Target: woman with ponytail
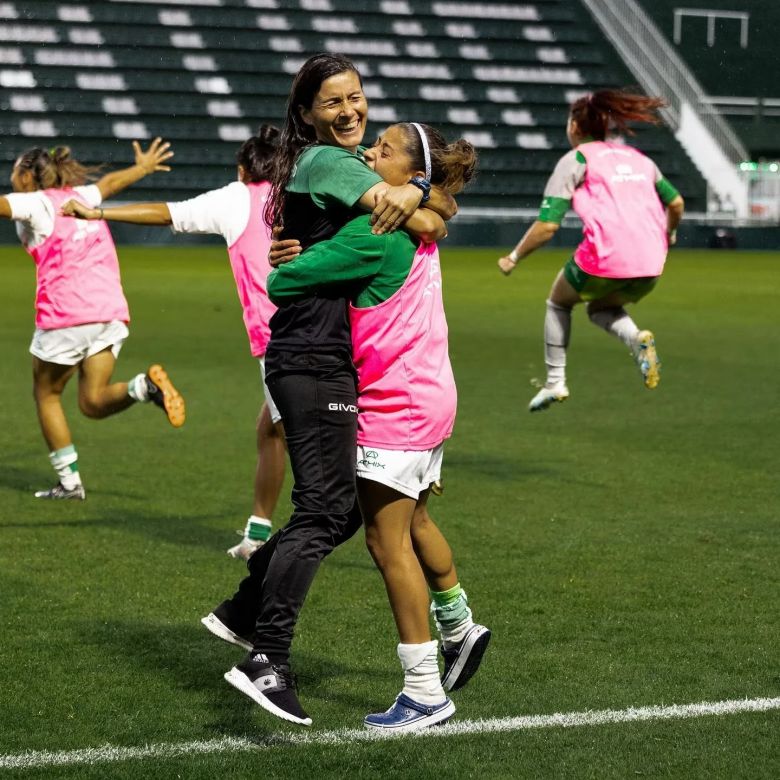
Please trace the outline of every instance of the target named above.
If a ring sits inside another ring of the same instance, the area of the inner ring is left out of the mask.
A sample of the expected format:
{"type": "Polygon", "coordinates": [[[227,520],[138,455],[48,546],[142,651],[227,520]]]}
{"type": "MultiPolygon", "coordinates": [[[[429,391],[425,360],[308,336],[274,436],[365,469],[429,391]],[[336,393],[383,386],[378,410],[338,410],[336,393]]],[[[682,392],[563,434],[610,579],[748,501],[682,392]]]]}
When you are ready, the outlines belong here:
{"type": "Polygon", "coordinates": [[[78,398],[81,411],[90,418],[103,418],[126,409],[136,402],[153,402],[162,408],[175,428],[185,423],[185,403],[161,366],[156,364],[126,382],[111,382],[115,361],[128,334],[129,309],[122,290],[117,256],[112,237],[104,221],[87,226],[61,214],[63,202],[73,199],[101,213],[100,203],[153,172],[171,170],[164,163],[173,156],[168,144],[157,137],[145,151],[134,141],[135,165],[102,176],[94,185],[86,183],[97,171],[76,161],[67,147],[60,146],[47,150],[36,148],[24,152],[14,164],[11,181],[14,192],[0,198],[0,216],[16,221],[21,242],[36,264],[36,328],[32,342],[34,396],[42,432],[50,451],[49,459],[60,481],[53,488],[36,492],[36,497],[44,499],[84,499],[86,495],[79,472],[78,458],[61,403],[61,394],[70,379],[79,372],[78,398]]]}
{"type": "Polygon", "coordinates": [[[629,122],[660,123],[657,111],[665,105],[664,99],[639,95],[622,90],[599,90],[572,103],[567,124],[567,137],[573,149],[561,158],[546,186],[540,214],[511,253],[498,259],[499,269],[508,276],[520,261],[551,240],[570,206],[583,221],[583,240],[554,282],[547,303],[544,329],[545,341],[546,382],[529,404],[530,411],[540,411],[569,397],[565,371],[573,306],[585,301],[590,321],[619,339],[630,349],[648,389],[656,388],[660,379],[660,366],[653,332],[639,329],[623,306],[635,303],[652,291],[662,273],[668,249],[676,240],[676,230],[684,211],[684,202],[678,191],[665,179],[653,161],[635,149],[609,137],[612,133],[633,135],[629,122]]]}
{"type": "MultiPolygon", "coordinates": [[[[349,311],[352,339],[352,354],[358,377],[357,487],[369,551],[382,575],[399,635],[398,655],[404,674],[404,688],[388,711],[366,716],[364,723],[370,728],[394,731],[418,730],[446,721],[456,710],[445,692],[463,687],[478,669],[491,632],[474,621],[456,573],[450,546],[426,510],[431,487],[440,477],[444,441],[451,436],[456,410],[456,387],[449,356],[437,244],[415,241],[405,230],[376,235],[368,215],[354,218],[331,239],[312,246],[292,261],[279,266],[269,277],[269,294],[280,305],[335,285],[349,285],[353,289],[349,311]],[[429,612],[430,600],[444,655],[444,673],[440,676],[438,665],[438,642],[431,639],[429,612]]],[[[415,122],[392,125],[363,156],[367,165],[392,186],[417,177],[455,196],[471,180],[476,166],[476,150],[464,139],[448,144],[437,130],[415,122]]]]}
{"type": "Polygon", "coordinates": [[[265,354],[270,335],[269,321],[275,310],[267,295],[266,278],[270,270],[268,259],[270,232],[262,217],[270,191],[271,160],[278,147],[280,130],[265,123],[258,129],[257,134],[244,142],[237,153],[237,181],[182,202],[143,203],[104,209],[91,208],[75,200],[64,205],[63,213],[86,219],[96,219],[146,225],[169,225],[175,233],[220,235],[225,239],[243,313],[252,355],[259,360],[265,399],[257,419],[257,458],[253,511],[246,523],[241,541],[226,552],[233,557],[246,560],[271,536],[271,519],[280,494],[285,472],[284,435],[280,415],[265,385],[265,354]]]}

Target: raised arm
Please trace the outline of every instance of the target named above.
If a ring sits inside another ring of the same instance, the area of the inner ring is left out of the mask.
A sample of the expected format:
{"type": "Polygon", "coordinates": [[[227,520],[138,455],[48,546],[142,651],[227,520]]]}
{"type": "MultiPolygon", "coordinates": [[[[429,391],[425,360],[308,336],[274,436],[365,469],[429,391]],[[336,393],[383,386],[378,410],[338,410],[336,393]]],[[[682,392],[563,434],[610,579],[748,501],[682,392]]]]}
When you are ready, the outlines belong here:
{"type": "Polygon", "coordinates": [[[170,166],[163,164],[175,154],[170,149],[170,144],[157,137],[151,143],[145,152],[137,141],[132,141],[135,157],[135,163],[130,167],[109,173],[96,182],[103,199],[109,198],[140,180],[149,174],[160,171],[170,171],[170,166]]]}

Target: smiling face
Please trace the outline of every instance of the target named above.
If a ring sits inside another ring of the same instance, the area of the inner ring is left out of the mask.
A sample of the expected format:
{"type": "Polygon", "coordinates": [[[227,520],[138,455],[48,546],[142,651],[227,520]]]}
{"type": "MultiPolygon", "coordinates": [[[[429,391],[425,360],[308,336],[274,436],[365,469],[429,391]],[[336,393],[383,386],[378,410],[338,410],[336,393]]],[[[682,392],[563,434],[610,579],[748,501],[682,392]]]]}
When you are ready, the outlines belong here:
{"type": "Polygon", "coordinates": [[[322,143],[341,147],[354,152],[363,139],[366,127],[368,106],[357,72],[350,70],[346,70],[324,80],[314,98],[310,109],[299,105],[299,111],[302,121],[314,128],[317,139],[322,143]]]}
{"type": "Polygon", "coordinates": [[[409,154],[406,150],[406,140],[404,132],[397,124],[387,129],[384,134],[379,137],[374,145],[364,153],[364,158],[369,167],[382,177],[384,181],[393,186],[405,185],[414,175],[424,176],[424,172],[416,169],[409,154]]]}

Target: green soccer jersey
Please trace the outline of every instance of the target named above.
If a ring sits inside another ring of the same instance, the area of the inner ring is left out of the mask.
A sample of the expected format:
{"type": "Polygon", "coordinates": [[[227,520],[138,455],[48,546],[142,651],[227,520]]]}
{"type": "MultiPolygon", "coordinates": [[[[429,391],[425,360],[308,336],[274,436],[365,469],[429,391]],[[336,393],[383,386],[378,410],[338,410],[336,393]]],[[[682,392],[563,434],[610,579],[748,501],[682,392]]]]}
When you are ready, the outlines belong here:
{"type": "Polygon", "coordinates": [[[382,182],[382,178],[368,167],[363,160],[364,147],[359,147],[355,154],[339,147],[323,145],[314,145],[305,149],[297,159],[287,188],[287,192],[308,194],[316,205],[322,209],[337,205],[351,207],[355,205],[363,194],[376,184],[382,182]]]}
{"type": "Polygon", "coordinates": [[[358,202],[364,193],[383,180],[364,164],[361,146],[355,154],[338,147],[316,144],[305,149],[298,157],[286,189],[285,202],[282,216],[283,228],[281,239],[293,238],[299,240],[304,249],[318,242],[332,237],[342,226],[362,212],[358,202]]]}

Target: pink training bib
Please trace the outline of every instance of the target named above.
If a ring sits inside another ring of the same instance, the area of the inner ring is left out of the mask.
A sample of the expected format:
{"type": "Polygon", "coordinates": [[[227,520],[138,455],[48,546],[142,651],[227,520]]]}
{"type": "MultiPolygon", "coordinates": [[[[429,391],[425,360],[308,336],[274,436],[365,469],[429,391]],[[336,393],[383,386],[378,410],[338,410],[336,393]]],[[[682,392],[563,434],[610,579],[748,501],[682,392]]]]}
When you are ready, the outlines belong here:
{"type": "Polygon", "coordinates": [[[118,258],[109,228],[104,221],[87,221],[61,215],[60,210],[63,203],[71,199],[84,202],[72,188],[42,190],[42,194],[50,200],[54,209],[54,231],[44,242],[28,251],[36,265],[37,284],[36,295],[36,327],[47,330],[115,320],[129,322],[129,309],[122,290],[118,258]]]}
{"type": "Polygon", "coordinates": [[[270,335],[269,321],[276,309],[269,299],[267,292],[267,277],[271,269],[268,259],[271,237],[270,231],[263,218],[263,212],[271,187],[268,181],[247,184],[250,196],[250,214],[247,227],[238,239],[228,248],[228,252],[243,312],[243,316],[253,356],[259,357],[265,354],[270,335]]]}
{"type": "Polygon", "coordinates": [[[451,435],[455,419],[457,400],[456,386],[448,354],[448,330],[443,304],[439,255],[435,244],[424,244],[418,249],[405,284],[389,298],[376,306],[365,308],[350,307],[354,362],[358,373],[358,443],[387,449],[421,451],[435,448],[451,435]]]}
{"type": "Polygon", "coordinates": [[[583,222],[583,240],[574,252],[574,260],[581,269],[591,275],[610,278],[656,277],[662,273],[668,249],[667,224],[665,209],[655,188],[655,165],[645,155],[626,145],[598,141],[581,144],[577,149],[586,158],[586,173],[584,183],[576,189],[571,204],[583,222]]]}

